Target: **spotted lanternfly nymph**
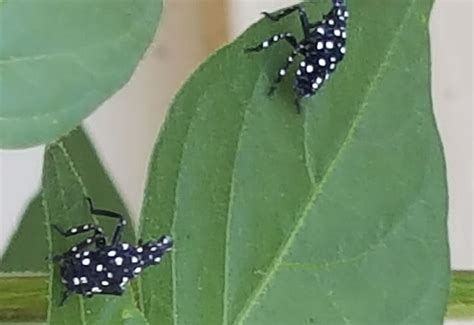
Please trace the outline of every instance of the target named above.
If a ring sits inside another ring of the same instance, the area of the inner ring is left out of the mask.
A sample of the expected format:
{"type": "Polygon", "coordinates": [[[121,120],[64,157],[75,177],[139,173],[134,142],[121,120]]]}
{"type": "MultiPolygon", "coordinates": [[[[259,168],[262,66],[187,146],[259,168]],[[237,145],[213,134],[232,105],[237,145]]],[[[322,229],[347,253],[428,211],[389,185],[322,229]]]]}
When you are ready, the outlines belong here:
{"type": "Polygon", "coordinates": [[[281,82],[291,64],[294,63],[297,55],[303,56],[296,71],[296,78],[293,86],[296,94],[295,102],[297,107],[298,112],[300,112],[300,102],[301,98],[314,95],[323,85],[330,75],[336,68],[339,62],[341,62],[346,52],[346,40],[347,36],[346,27],[349,15],[346,5],[346,0],[332,0],[332,7],[330,11],[323,16],[323,20],[311,24],[303,7],[298,5],[287,8],[278,13],[273,15],[265,12],[263,14],[272,21],[278,21],[282,18],[294,12],[298,11],[304,35],[304,37],[299,43],[291,33],[282,33],[274,35],[257,46],[246,49],[246,52],[257,52],[268,48],[273,44],[281,40],[285,40],[294,48],[287,60],[286,64],[279,70],[278,75],[270,89],[270,94],[272,94],[276,88],[277,84],[281,82]]]}
{"type": "Polygon", "coordinates": [[[128,282],[139,275],[146,268],[153,265],[159,264],[164,254],[172,249],[173,242],[170,236],[163,236],[157,240],[152,240],[144,243],[140,240],[137,246],[122,242],[121,239],[126,220],[118,213],[106,210],[95,209],[90,198],[87,198],[91,214],[109,217],[117,219],[117,225],[109,244],[102,228],[94,224],[87,224],[71,228],[65,231],[55,225],[52,226],[62,235],[68,237],[87,232],[93,232],[92,236],[82,241],[63,254],[54,257],[53,261],[59,264],[62,282],[66,288],[60,303],[62,305],[70,294],[74,293],[89,297],[95,294],[122,295],[128,282]],[[91,246],[95,246],[94,250],[86,250],[91,246]]]}

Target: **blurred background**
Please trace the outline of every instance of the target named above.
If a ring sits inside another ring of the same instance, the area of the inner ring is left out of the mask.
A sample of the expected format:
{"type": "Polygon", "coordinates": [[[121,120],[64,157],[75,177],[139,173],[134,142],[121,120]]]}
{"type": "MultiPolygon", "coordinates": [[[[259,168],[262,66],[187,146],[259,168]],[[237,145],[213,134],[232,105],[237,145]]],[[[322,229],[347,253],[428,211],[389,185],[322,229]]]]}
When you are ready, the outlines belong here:
{"type": "MultiPolygon", "coordinates": [[[[107,168],[129,209],[132,218],[137,220],[140,213],[149,157],[170,102],[177,91],[194,69],[211,53],[237,36],[251,24],[259,19],[261,10],[271,11],[297,2],[286,0],[174,0],[166,2],[159,28],[154,40],[128,84],[114,95],[83,122],[94,144],[102,161],[107,168]]],[[[473,164],[473,55],[474,41],[473,22],[474,0],[436,0],[430,22],[433,69],[433,93],[434,109],[444,146],[447,162],[450,200],[449,228],[452,268],[458,270],[474,270],[473,178],[472,168],[473,164]]],[[[39,191],[44,147],[40,146],[26,150],[10,151],[0,151],[0,257],[4,251],[29,201],[39,191]]]]}

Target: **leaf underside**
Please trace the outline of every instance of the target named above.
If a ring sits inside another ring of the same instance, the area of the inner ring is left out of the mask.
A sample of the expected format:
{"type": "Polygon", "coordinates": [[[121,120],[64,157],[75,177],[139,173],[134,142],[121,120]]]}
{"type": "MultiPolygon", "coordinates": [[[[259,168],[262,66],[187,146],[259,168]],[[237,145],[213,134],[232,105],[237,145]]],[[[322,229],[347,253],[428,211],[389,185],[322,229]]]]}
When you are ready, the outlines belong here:
{"type": "Polygon", "coordinates": [[[157,26],[162,7],[162,0],[64,0],[60,1],[54,0],[33,1],[29,0],[0,1],[0,148],[19,148],[49,142],[70,131],[112,94],[125,84],[151,41],[157,26]]]}
{"type": "MultiPolygon", "coordinates": [[[[441,145],[433,117],[430,90],[430,69],[428,21],[432,0],[351,0],[347,57],[321,91],[314,97],[303,101],[304,113],[295,114],[290,74],[272,97],[267,97],[269,86],[291,50],[283,42],[260,54],[243,54],[243,48],[257,44],[275,33],[300,31],[296,14],[276,23],[262,21],[252,27],[233,43],[218,52],[199,68],[181,90],[171,108],[152,157],[142,216],[141,235],[145,238],[169,231],[175,237],[176,249],[161,267],[142,274],[143,311],[150,324],[441,324],[445,310],[448,290],[449,264],[446,228],[447,200],[444,163],[441,145]]],[[[305,6],[314,21],[327,9],[327,5],[305,6]]]]}

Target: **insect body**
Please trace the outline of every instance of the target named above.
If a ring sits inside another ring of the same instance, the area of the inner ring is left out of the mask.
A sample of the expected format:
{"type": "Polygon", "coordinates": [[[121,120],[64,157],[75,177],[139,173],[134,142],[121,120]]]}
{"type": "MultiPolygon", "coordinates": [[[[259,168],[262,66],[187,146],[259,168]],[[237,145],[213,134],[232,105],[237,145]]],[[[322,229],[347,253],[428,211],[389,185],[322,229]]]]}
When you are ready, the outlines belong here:
{"type": "Polygon", "coordinates": [[[268,48],[273,44],[281,40],[285,40],[293,47],[293,51],[288,58],[286,63],[279,71],[269,93],[272,94],[276,88],[277,84],[281,82],[291,64],[295,62],[298,55],[302,55],[303,59],[299,61],[299,66],[296,71],[294,86],[296,97],[295,102],[299,113],[300,110],[300,98],[312,96],[320,89],[339,63],[343,59],[346,52],[346,41],[347,35],[346,26],[349,15],[346,6],[346,0],[332,0],[333,4],[331,10],[323,16],[323,20],[311,24],[303,7],[298,5],[285,9],[274,15],[264,12],[263,14],[272,21],[277,21],[286,16],[294,12],[298,11],[304,35],[304,37],[299,43],[291,33],[284,33],[276,34],[255,47],[247,48],[245,52],[257,52],[268,48]]]}
{"type": "Polygon", "coordinates": [[[74,227],[64,231],[56,225],[53,226],[59,233],[66,237],[88,232],[93,232],[92,236],[74,246],[65,253],[54,257],[54,261],[59,263],[62,281],[66,288],[60,304],[62,305],[71,293],[75,293],[90,297],[96,294],[121,295],[129,281],[138,276],[148,266],[159,264],[165,253],[172,249],[173,242],[169,236],[163,236],[159,239],[143,243],[139,241],[138,247],[128,243],[120,242],[126,221],[120,214],[106,210],[94,209],[91,199],[87,199],[92,214],[115,218],[118,222],[111,241],[108,244],[102,229],[94,224],[85,224],[78,227],[74,227]],[[90,245],[95,245],[95,249],[87,250],[90,245]]]}

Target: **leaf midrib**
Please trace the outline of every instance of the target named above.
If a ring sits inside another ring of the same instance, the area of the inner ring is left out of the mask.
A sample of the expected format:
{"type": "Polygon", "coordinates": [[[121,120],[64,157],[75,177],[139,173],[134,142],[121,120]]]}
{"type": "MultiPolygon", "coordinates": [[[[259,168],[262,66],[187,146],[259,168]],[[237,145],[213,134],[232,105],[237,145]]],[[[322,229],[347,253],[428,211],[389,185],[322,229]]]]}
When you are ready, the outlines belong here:
{"type": "MultiPolygon", "coordinates": [[[[229,252],[230,230],[232,219],[233,213],[232,215],[233,204],[235,179],[235,175],[237,171],[235,167],[239,154],[240,153],[242,136],[244,132],[247,119],[247,116],[252,99],[246,103],[241,125],[239,130],[237,143],[233,161],[228,203],[226,228],[225,239],[224,271],[224,284],[222,297],[223,313],[223,317],[222,324],[228,324],[228,291],[228,284],[229,258],[229,252]]],[[[252,96],[251,98],[255,98],[258,92],[255,86],[258,82],[259,78],[257,78],[254,84],[252,96]]]]}
{"type": "MultiPolygon", "coordinates": [[[[381,78],[384,68],[388,66],[397,42],[400,38],[401,32],[406,24],[407,20],[411,15],[416,0],[411,0],[401,20],[400,24],[388,46],[386,54],[381,62],[373,79],[369,86],[362,102],[359,110],[351,124],[346,136],[334,158],[331,162],[323,175],[319,186],[314,187],[313,191],[307,203],[304,208],[300,218],[297,221],[287,239],[282,245],[275,256],[266,275],[262,278],[256,288],[252,293],[243,309],[238,314],[233,324],[243,324],[249,313],[256,304],[259,296],[263,293],[265,289],[282,263],[282,260],[291,246],[297,234],[303,225],[306,218],[312,206],[316,203],[323,191],[324,186],[327,182],[335,167],[340,158],[341,154],[352,138],[351,137],[359,124],[362,117],[367,110],[369,99],[372,93],[377,86],[376,82],[381,78]]],[[[307,134],[305,131],[305,139],[307,134]]]]}
{"type": "MultiPolygon", "coordinates": [[[[42,204],[46,218],[46,225],[47,229],[48,239],[50,250],[50,254],[54,253],[52,250],[53,246],[52,244],[51,225],[51,220],[47,203],[43,196],[42,204]]],[[[49,296],[48,319],[48,323],[50,322],[52,314],[52,307],[54,302],[50,301],[53,295],[52,290],[54,279],[54,266],[52,260],[48,263],[49,265],[50,272],[49,291],[49,296]]],[[[60,193],[62,204],[65,207],[64,193],[63,188],[61,185],[61,178],[58,171],[56,167],[57,166],[53,152],[50,153],[53,164],[54,174],[59,184],[60,188],[60,193]]],[[[79,302],[80,318],[82,324],[87,325],[85,314],[83,298],[80,295],[78,298],[79,302]]],[[[66,155],[63,156],[67,157],[66,155]]]]}

